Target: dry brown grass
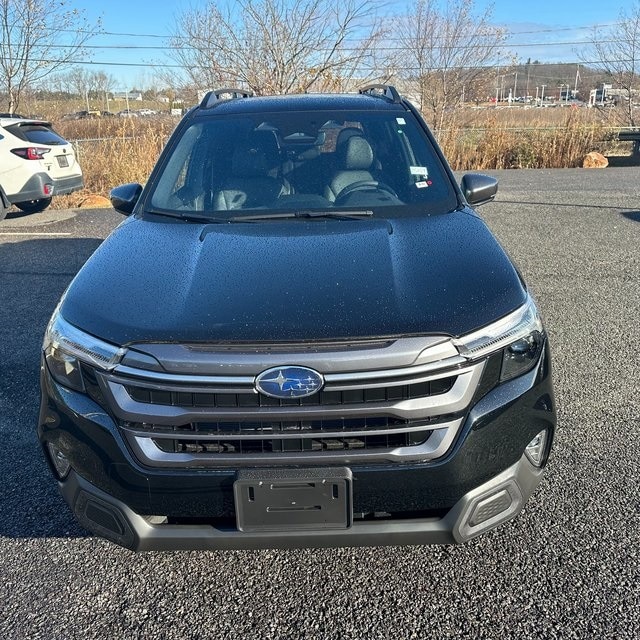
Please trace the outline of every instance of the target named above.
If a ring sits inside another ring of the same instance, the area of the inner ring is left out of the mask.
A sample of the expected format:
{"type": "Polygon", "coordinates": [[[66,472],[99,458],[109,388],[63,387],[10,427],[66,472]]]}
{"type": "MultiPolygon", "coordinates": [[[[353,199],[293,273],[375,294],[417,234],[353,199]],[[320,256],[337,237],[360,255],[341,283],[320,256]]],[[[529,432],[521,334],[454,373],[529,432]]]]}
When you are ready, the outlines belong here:
{"type": "MultiPolygon", "coordinates": [[[[476,170],[526,168],[561,168],[581,166],[583,158],[591,151],[610,153],[615,143],[607,142],[610,132],[606,116],[594,110],[569,108],[530,109],[508,108],[466,109],[456,113],[447,129],[439,132],[439,143],[454,170],[476,170]]],[[[59,133],[69,140],[82,140],[76,143],[85,177],[86,188],[82,192],[54,199],[54,208],[74,206],[89,192],[106,196],[113,186],[129,182],[145,183],[166,140],[176,124],[176,120],[167,116],[155,118],[102,118],[93,120],[61,121],[55,125],[59,133]]]]}
{"type": "Polygon", "coordinates": [[[465,127],[456,127],[440,132],[439,141],[447,158],[455,170],[534,168],[564,168],[581,166],[584,156],[591,151],[604,149],[607,130],[605,124],[593,120],[588,122],[583,110],[555,109],[558,113],[553,119],[545,115],[535,115],[525,124],[517,123],[496,114],[487,113],[474,123],[465,127]]]}
{"type": "Polygon", "coordinates": [[[131,182],[145,183],[166,141],[176,124],[176,120],[169,117],[153,118],[103,118],[92,120],[62,121],[56,125],[56,130],[66,139],[75,141],[75,147],[83,171],[85,182],[85,190],[54,199],[53,206],[57,208],[73,207],[89,193],[107,196],[111,188],[120,184],[131,182]]]}

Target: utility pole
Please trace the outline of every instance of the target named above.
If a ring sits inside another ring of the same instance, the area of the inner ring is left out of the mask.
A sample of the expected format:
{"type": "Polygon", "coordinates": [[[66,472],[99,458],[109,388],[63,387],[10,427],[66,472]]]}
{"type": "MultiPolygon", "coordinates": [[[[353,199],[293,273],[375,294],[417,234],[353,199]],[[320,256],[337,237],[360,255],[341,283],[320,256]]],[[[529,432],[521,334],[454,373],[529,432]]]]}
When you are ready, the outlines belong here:
{"type": "Polygon", "coordinates": [[[513,95],[514,99],[517,98],[517,85],[518,73],[516,70],[515,75],[513,92],[513,95]]]}
{"type": "Polygon", "coordinates": [[[498,103],[500,87],[496,87],[496,97],[495,102],[496,108],[498,107],[498,103]]]}
{"type": "Polygon", "coordinates": [[[543,104],[544,100],[544,90],[547,85],[543,84],[541,86],[541,104],[543,104]]]}
{"type": "Polygon", "coordinates": [[[536,87],[536,94],[535,103],[537,107],[538,105],[539,92],[539,88],[537,85],[536,87]]]}

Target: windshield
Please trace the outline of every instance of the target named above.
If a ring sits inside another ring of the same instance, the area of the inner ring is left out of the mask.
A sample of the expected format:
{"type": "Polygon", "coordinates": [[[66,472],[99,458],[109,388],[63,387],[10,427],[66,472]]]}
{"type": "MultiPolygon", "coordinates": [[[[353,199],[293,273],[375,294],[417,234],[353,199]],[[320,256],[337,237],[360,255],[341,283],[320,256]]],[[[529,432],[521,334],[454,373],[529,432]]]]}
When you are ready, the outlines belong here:
{"type": "Polygon", "coordinates": [[[456,208],[457,200],[451,182],[429,140],[410,112],[301,111],[210,117],[196,121],[187,128],[171,152],[154,184],[150,199],[153,212],[184,215],[195,214],[237,221],[244,216],[262,219],[276,212],[337,214],[341,211],[355,211],[379,217],[445,212],[456,208]]]}

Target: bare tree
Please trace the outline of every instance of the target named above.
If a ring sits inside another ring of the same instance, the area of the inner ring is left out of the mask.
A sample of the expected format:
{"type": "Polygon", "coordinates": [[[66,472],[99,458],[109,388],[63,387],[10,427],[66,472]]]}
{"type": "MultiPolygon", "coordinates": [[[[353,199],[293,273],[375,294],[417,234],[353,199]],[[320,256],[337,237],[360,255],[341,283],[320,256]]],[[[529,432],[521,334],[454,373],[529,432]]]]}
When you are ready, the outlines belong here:
{"type": "Polygon", "coordinates": [[[98,31],[99,25],[90,25],[79,10],[68,8],[69,4],[66,0],[0,0],[0,85],[6,95],[8,112],[13,114],[18,107],[22,93],[33,84],[68,64],[81,61],[82,46],[98,31]]]}
{"type": "Polygon", "coordinates": [[[396,64],[400,76],[406,81],[409,94],[413,90],[417,95],[420,109],[436,129],[442,129],[449,111],[466,99],[473,99],[475,93],[492,73],[490,67],[500,59],[506,39],[506,31],[491,24],[491,6],[479,12],[475,11],[474,0],[451,0],[444,5],[436,0],[414,0],[398,23],[399,59],[403,64],[396,64]]]}
{"type": "Polygon", "coordinates": [[[67,73],[65,73],[62,77],[67,87],[67,91],[84,99],[93,88],[93,80],[92,73],[85,68],[78,66],[71,68],[67,73]]]}
{"type": "Polygon", "coordinates": [[[116,82],[114,76],[101,71],[93,72],[93,89],[99,96],[103,97],[113,92],[116,82]]]}
{"type": "Polygon", "coordinates": [[[382,32],[376,17],[379,0],[239,0],[229,4],[211,1],[205,7],[187,10],[177,20],[176,33],[171,42],[173,57],[185,70],[192,85],[202,89],[231,84],[244,86],[259,95],[303,92],[311,89],[344,88],[355,77],[364,81],[376,73],[375,46],[382,32]]]}
{"type": "Polygon", "coordinates": [[[615,112],[621,117],[621,122],[630,126],[638,126],[640,122],[637,115],[638,109],[634,105],[640,98],[640,2],[636,1],[628,12],[622,10],[617,23],[606,30],[595,28],[593,32],[590,46],[582,55],[589,60],[590,66],[597,68],[611,78],[612,84],[622,92],[622,100],[615,112]]]}

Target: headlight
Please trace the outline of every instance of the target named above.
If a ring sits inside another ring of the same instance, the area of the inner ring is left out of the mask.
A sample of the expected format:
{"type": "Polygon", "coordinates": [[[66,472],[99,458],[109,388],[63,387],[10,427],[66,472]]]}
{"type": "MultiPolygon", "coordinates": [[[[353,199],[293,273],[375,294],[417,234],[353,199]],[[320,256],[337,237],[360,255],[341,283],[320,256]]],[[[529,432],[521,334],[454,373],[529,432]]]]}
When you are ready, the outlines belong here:
{"type": "Polygon", "coordinates": [[[461,355],[474,360],[502,351],[502,363],[500,381],[508,380],[524,373],[532,368],[537,362],[541,352],[544,340],[544,334],[542,322],[533,299],[529,297],[524,305],[514,312],[494,323],[454,341],[461,355]]]}
{"type": "Polygon", "coordinates": [[[57,308],[50,321],[46,331],[43,346],[46,362],[53,377],[61,384],[79,391],[85,391],[79,362],[84,362],[104,370],[110,370],[117,366],[125,352],[125,349],[112,345],[84,332],[65,321],[57,308]]]}

